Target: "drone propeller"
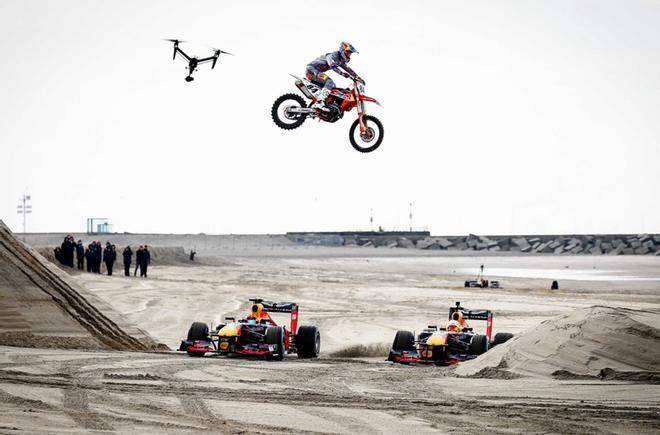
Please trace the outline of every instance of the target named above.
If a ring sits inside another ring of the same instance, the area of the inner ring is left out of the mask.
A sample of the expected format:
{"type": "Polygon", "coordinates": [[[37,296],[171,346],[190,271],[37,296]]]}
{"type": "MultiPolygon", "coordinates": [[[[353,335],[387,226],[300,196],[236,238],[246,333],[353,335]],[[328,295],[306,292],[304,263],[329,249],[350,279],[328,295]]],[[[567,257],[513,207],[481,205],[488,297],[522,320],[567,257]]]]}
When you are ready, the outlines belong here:
{"type": "Polygon", "coordinates": [[[209,46],[215,53],[214,53],[215,55],[224,54],[232,55],[233,57],[233,54],[220,49],[219,49],[209,46]]]}
{"type": "Polygon", "coordinates": [[[173,60],[176,58],[176,49],[179,43],[181,43],[186,42],[186,41],[175,39],[163,39],[166,41],[172,42],[174,43],[173,60]]]}
{"type": "Polygon", "coordinates": [[[219,49],[209,46],[212,50],[214,50],[214,58],[212,66],[212,69],[214,69],[217,62],[217,60],[220,54],[228,54],[233,56],[233,54],[220,49],[219,49]]]}

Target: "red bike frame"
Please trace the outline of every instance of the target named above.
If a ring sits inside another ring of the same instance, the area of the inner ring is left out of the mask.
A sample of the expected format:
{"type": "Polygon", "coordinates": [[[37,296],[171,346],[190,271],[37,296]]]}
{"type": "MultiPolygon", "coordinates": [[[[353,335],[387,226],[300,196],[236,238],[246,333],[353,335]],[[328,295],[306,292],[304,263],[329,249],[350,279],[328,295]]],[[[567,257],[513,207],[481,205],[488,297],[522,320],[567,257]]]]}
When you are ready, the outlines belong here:
{"type": "Polygon", "coordinates": [[[346,112],[351,111],[353,107],[357,107],[359,124],[360,126],[360,133],[364,133],[367,128],[363,120],[366,113],[364,102],[372,102],[379,105],[381,104],[375,99],[362,94],[362,87],[359,82],[354,80],[354,84],[351,90],[349,99],[344,99],[341,106],[342,111],[346,112]]]}

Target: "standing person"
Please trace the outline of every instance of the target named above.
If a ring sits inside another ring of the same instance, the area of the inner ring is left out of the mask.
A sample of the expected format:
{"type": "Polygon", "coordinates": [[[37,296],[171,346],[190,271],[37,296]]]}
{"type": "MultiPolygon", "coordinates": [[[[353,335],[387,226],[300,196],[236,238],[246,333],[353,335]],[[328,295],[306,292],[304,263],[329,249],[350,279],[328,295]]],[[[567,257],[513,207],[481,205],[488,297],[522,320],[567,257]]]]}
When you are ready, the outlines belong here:
{"type": "Polygon", "coordinates": [[[92,270],[93,273],[98,273],[98,250],[99,248],[97,244],[97,241],[93,241],[91,244],[92,270]]]}
{"type": "Polygon", "coordinates": [[[132,260],[132,257],[133,253],[129,245],[123,251],[123,256],[124,272],[125,276],[130,276],[130,268],[132,260]]]}
{"type": "Polygon", "coordinates": [[[84,253],[87,266],[86,268],[87,272],[93,272],[93,261],[94,263],[93,247],[90,243],[84,253]]]}
{"type": "Polygon", "coordinates": [[[73,238],[68,234],[64,239],[64,240],[61,246],[61,251],[63,260],[63,264],[69,267],[73,267],[74,248],[73,238]]]}
{"type": "Polygon", "coordinates": [[[55,258],[60,264],[64,264],[62,256],[62,252],[61,247],[55,247],[54,250],[54,254],[55,258]]]}
{"type": "Polygon", "coordinates": [[[141,276],[147,277],[147,269],[150,264],[150,253],[148,249],[148,245],[144,245],[143,258],[143,263],[142,272],[141,276]]]}
{"type": "Polygon", "coordinates": [[[103,251],[103,261],[105,262],[108,276],[111,276],[115,259],[115,255],[114,254],[113,249],[109,242],[106,242],[106,246],[104,250],[103,251]]]}
{"type": "Polygon", "coordinates": [[[69,241],[68,248],[69,252],[68,253],[68,264],[71,268],[75,267],[74,263],[74,259],[76,250],[76,245],[75,240],[72,236],[68,236],[69,241]]]}
{"type": "Polygon", "coordinates": [[[102,253],[103,248],[100,241],[96,241],[95,260],[95,272],[99,274],[101,273],[102,253]]]}
{"type": "Polygon", "coordinates": [[[78,270],[84,270],[85,254],[85,249],[83,245],[82,240],[78,240],[76,247],[76,252],[77,266],[78,270]]]}
{"type": "Polygon", "coordinates": [[[134,273],[134,276],[136,276],[138,268],[140,268],[140,276],[142,276],[142,264],[144,256],[143,250],[143,246],[141,244],[136,252],[136,265],[134,273]]]}

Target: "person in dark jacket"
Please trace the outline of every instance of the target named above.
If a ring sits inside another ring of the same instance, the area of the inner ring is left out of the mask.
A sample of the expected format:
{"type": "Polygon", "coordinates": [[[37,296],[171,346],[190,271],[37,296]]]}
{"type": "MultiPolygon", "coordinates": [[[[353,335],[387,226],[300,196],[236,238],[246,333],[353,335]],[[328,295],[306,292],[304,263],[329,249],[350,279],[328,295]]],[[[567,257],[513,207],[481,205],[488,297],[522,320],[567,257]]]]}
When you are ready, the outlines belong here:
{"type": "Polygon", "coordinates": [[[96,241],[95,244],[95,273],[101,274],[102,253],[103,249],[100,241],[96,241]]]}
{"type": "Polygon", "coordinates": [[[150,264],[150,259],[151,259],[149,250],[147,245],[144,246],[143,255],[143,265],[141,269],[141,276],[145,277],[146,279],[147,275],[147,269],[150,264]]]}
{"type": "Polygon", "coordinates": [[[142,266],[144,255],[143,247],[141,244],[136,252],[136,265],[134,273],[134,276],[136,276],[138,268],[140,268],[140,276],[142,276],[142,266]]]}
{"type": "Polygon", "coordinates": [[[78,242],[76,246],[76,252],[77,266],[78,270],[84,270],[85,254],[85,249],[82,243],[82,240],[78,240],[78,242]]]}
{"type": "Polygon", "coordinates": [[[69,267],[74,267],[74,260],[75,244],[72,236],[67,235],[64,240],[61,246],[61,250],[63,262],[63,264],[69,267]]]}
{"type": "Polygon", "coordinates": [[[87,267],[86,268],[87,272],[93,272],[93,268],[94,256],[92,250],[92,244],[89,244],[84,254],[86,262],[87,267]]]}
{"type": "Polygon", "coordinates": [[[99,247],[96,240],[91,243],[91,248],[92,272],[95,273],[99,273],[99,259],[98,261],[99,253],[99,247]]]}
{"type": "Polygon", "coordinates": [[[106,242],[106,246],[103,252],[103,261],[105,262],[107,270],[107,275],[110,276],[112,275],[113,266],[116,258],[116,254],[112,246],[109,242],[106,242]]]}
{"type": "Polygon", "coordinates": [[[123,251],[123,260],[125,276],[130,276],[130,265],[131,267],[133,253],[129,245],[123,251]]]}

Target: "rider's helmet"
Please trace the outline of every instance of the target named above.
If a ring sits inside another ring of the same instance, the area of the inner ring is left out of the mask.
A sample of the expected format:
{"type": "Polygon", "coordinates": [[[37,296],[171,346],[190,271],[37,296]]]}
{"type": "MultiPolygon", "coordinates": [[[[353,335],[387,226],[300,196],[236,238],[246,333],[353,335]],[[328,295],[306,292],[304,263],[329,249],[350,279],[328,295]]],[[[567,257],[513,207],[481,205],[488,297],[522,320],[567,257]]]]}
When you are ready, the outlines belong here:
{"type": "Polygon", "coordinates": [[[463,328],[459,322],[455,320],[450,320],[447,324],[446,330],[449,332],[461,332],[463,328]]]}
{"type": "Polygon", "coordinates": [[[340,45],[339,51],[342,59],[344,62],[348,62],[352,53],[358,53],[358,52],[350,43],[346,42],[342,42],[340,45]]]}

